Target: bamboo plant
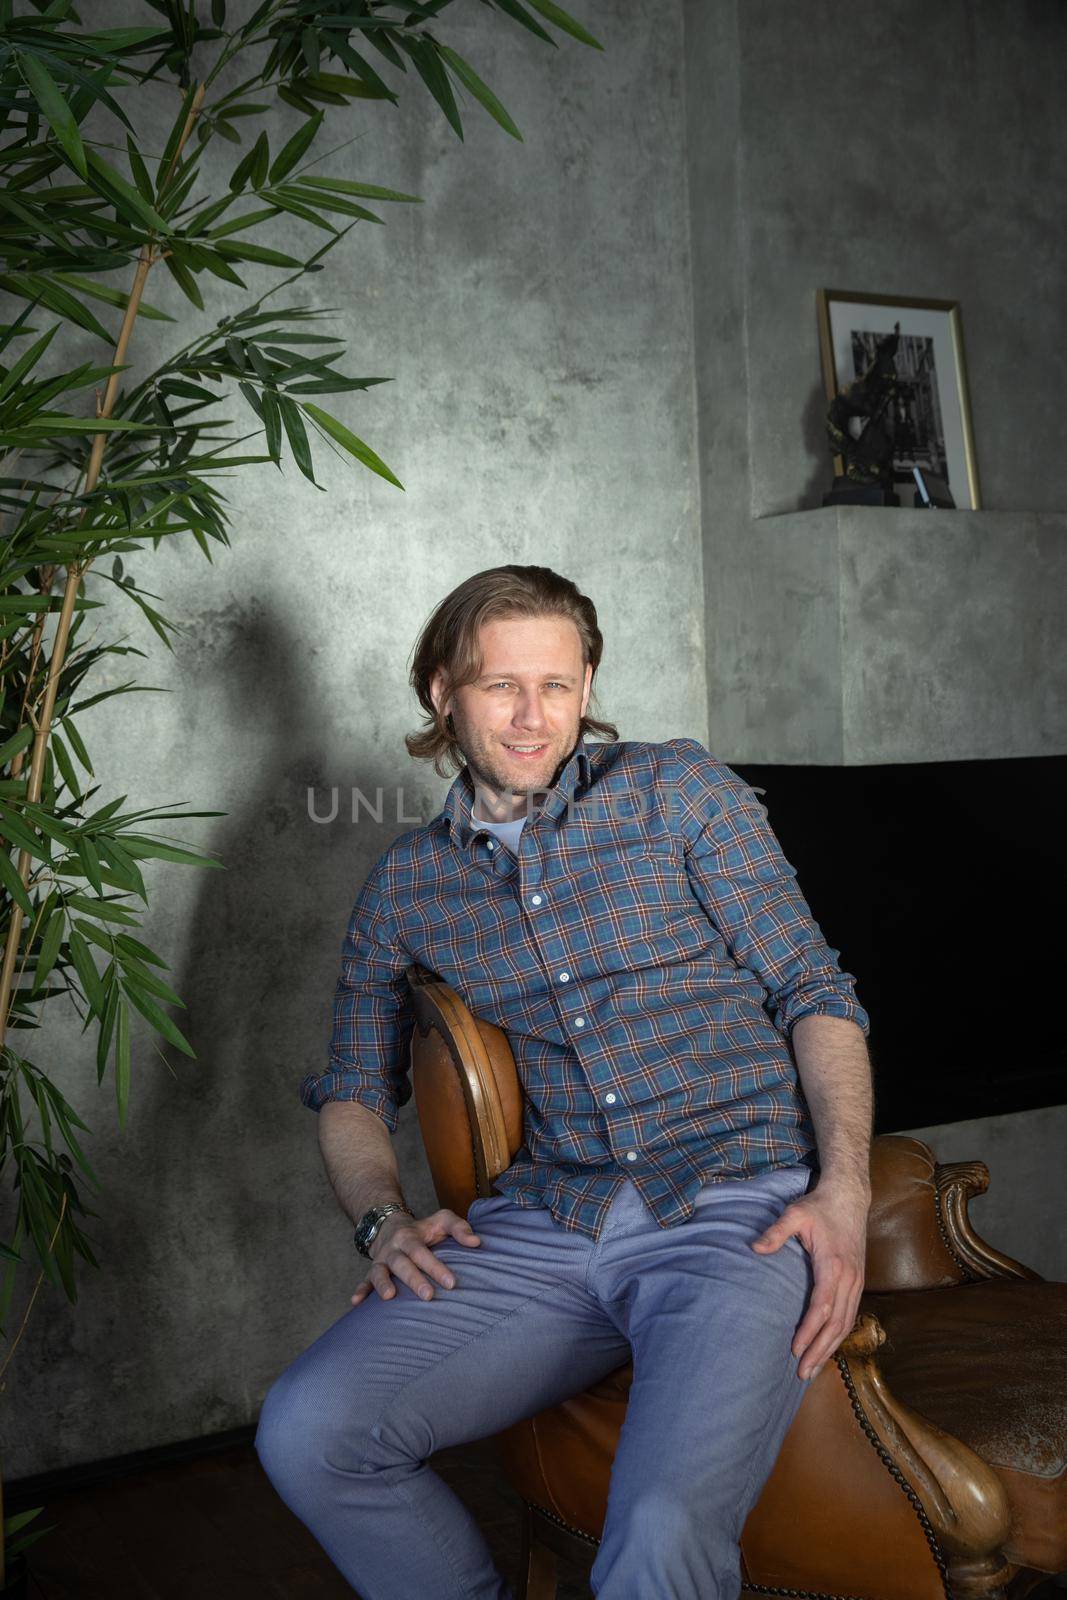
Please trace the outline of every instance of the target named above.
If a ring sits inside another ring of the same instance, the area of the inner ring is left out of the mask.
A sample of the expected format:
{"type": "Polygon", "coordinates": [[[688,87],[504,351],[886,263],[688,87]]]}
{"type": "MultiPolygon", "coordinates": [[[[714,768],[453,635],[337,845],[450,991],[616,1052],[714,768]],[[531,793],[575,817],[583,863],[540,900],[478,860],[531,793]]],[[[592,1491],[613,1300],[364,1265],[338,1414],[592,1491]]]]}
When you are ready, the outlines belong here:
{"type": "MultiPolygon", "coordinates": [[[[0,1],[0,290],[6,298],[0,333],[0,1166],[10,1203],[1,1248],[0,1329],[9,1339],[0,1382],[42,1283],[77,1299],[76,1263],[97,1265],[85,1225],[97,1181],[83,1144],[87,1127],[61,1090],[47,1058],[30,1059],[22,1040],[41,1027],[48,1001],[64,997],[94,1042],[98,1083],[112,1075],[120,1127],[126,1118],[133,1072],[132,1018],[143,1018],[160,1045],[193,1054],[171,1011],[183,1005],[163,976],[168,963],[138,937],[149,901],[142,863],[222,864],[168,835],[169,822],[218,813],[128,808],[125,796],[101,796],[80,724],[86,709],[140,688],[132,679],[93,690],[94,669],[143,652],[102,635],[96,609],[119,600],[135,605],[168,648],[175,630],[140,577],[162,540],[187,533],[210,561],[212,545],[229,543],[235,474],[292,465],[314,485],[316,451],[329,447],[401,488],[385,461],[321,400],[362,394],[384,379],[347,374],[344,339],[328,331],[327,313],[300,300],[298,287],[357,227],[382,221],[376,208],[418,199],[348,173],[354,101],[395,105],[404,84],[426,91],[461,139],[467,96],[516,139],[521,134],[499,99],[437,29],[454,0],[273,0],[237,6],[224,0],[142,0],[138,25],[94,29],[68,0],[0,1]],[[147,297],[162,271],[192,306],[192,333],[146,371],[137,333],[145,321],[178,324],[147,297]],[[5,1328],[31,1245],[36,1281],[19,1329],[5,1328]],[[322,239],[308,256],[290,253],[295,218],[322,239]],[[212,315],[213,290],[232,306],[234,285],[246,295],[239,309],[212,315]],[[160,138],[159,102],[170,101],[160,138]],[[279,120],[296,129],[279,139],[279,120]]],[[[543,42],[555,43],[550,27],[599,49],[597,41],[553,0],[480,0],[543,42]]]]}

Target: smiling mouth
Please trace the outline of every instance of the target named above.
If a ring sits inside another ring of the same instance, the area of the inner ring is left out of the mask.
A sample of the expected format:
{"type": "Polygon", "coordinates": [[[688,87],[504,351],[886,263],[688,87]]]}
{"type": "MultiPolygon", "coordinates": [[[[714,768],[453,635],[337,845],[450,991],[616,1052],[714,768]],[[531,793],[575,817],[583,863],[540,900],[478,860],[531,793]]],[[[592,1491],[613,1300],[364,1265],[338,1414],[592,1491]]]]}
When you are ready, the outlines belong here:
{"type": "Polygon", "coordinates": [[[542,752],[548,746],[543,743],[538,745],[528,746],[521,746],[506,744],[504,746],[509,752],[520,757],[524,757],[528,758],[536,755],[542,752]]]}

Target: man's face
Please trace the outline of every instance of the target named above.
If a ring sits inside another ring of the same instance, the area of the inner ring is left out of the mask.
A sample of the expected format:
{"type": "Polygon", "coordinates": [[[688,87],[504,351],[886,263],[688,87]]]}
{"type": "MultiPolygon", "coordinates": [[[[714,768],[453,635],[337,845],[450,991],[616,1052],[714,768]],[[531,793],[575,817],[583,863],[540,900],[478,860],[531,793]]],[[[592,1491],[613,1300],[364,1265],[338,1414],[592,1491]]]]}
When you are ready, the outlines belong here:
{"type": "Polygon", "coordinates": [[[481,673],[477,680],[448,694],[444,673],[436,672],[430,687],[435,703],[445,714],[451,711],[456,738],[479,793],[474,810],[481,820],[506,821],[526,814],[529,794],[547,789],[577,743],[580,720],[588,702],[592,668],[583,664],[580,635],[570,619],[556,616],[535,618],[511,617],[484,624],[479,634],[481,673]]]}

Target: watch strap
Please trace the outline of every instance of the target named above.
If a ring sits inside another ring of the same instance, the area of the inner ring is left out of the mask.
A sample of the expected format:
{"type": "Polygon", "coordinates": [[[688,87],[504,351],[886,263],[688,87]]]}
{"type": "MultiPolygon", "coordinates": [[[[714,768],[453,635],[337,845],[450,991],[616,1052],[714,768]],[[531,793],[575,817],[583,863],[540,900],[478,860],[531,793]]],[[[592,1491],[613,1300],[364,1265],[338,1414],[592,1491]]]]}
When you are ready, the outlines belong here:
{"type": "Polygon", "coordinates": [[[360,1219],[353,1236],[355,1245],[360,1254],[370,1258],[370,1248],[382,1225],[388,1216],[396,1212],[402,1212],[410,1216],[414,1215],[404,1203],[392,1202],[381,1206],[370,1208],[360,1219]]]}

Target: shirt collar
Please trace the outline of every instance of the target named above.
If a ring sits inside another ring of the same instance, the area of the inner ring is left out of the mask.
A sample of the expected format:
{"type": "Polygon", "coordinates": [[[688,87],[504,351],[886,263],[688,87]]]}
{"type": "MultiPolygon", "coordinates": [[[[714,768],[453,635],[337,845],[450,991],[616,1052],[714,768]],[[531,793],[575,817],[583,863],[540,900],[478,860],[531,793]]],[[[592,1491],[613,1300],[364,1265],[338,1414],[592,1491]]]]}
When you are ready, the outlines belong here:
{"type": "MultiPolygon", "coordinates": [[[[540,810],[553,815],[564,808],[579,789],[587,788],[592,780],[592,759],[590,749],[583,735],[562,768],[555,783],[547,792],[540,810]]],[[[453,783],[439,817],[443,819],[450,833],[465,845],[478,829],[477,819],[472,819],[471,810],[474,800],[474,786],[468,768],[464,766],[453,783]]]]}

